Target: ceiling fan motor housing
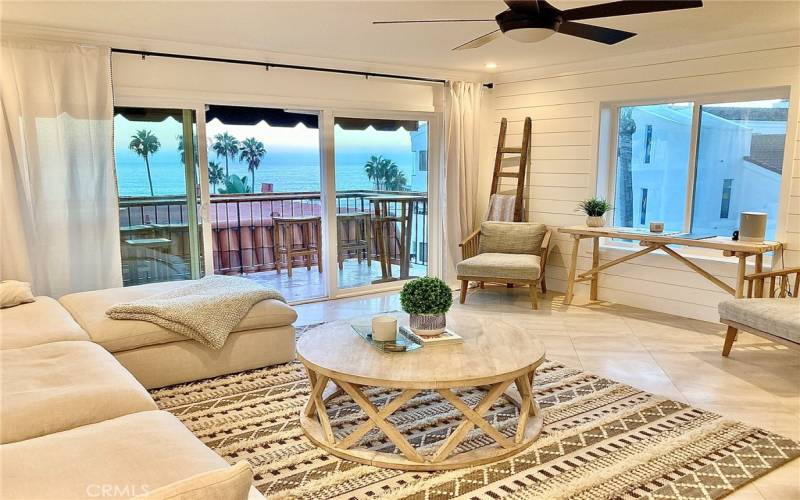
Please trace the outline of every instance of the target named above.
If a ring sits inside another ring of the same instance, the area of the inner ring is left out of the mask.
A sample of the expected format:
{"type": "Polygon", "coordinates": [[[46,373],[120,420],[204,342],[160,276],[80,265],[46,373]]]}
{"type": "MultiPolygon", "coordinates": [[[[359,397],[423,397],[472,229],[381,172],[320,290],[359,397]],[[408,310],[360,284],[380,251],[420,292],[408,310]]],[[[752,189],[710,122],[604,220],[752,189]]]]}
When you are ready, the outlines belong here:
{"type": "Polygon", "coordinates": [[[501,30],[504,34],[511,31],[525,29],[546,29],[558,32],[558,28],[563,21],[563,19],[558,10],[550,8],[542,8],[537,16],[532,16],[516,12],[510,9],[502,12],[496,15],[495,19],[501,30]]]}

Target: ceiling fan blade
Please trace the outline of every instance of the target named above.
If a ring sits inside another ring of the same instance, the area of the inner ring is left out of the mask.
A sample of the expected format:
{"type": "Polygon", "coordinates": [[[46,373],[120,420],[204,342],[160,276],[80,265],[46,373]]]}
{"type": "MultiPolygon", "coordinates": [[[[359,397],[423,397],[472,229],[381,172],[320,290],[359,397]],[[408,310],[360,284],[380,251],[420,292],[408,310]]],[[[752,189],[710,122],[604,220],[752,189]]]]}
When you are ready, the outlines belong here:
{"type": "Polygon", "coordinates": [[[560,33],[566,34],[610,45],[618,43],[636,35],[636,33],[629,32],[598,26],[567,21],[560,24],[557,30],[560,33]]]}
{"type": "Polygon", "coordinates": [[[495,19],[436,19],[434,20],[402,20],[380,21],[374,21],[371,23],[377,25],[384,24],[397,24],[420,23],[446,23],[469,22],[495,22],[495,19]]]}
{"type": "Polygon", "coordinates": [[[521,14],[532,15],[538,15],[540,11],[539,0],[504,0],[507,6],[513,11],[521,14]]]}
{"type": "Polygon", "coordinates": [[[590,19],[648,13],[702,7],[704,3],[700,0],[624,0],[601,4],[593,5],[564,10],[562,13],[565,19],[571,21],[575,20],[590,19]]]}
{"type": "Polygon", "coordinates": [[[454,48],[451,50],[461,50],[477,48],[489,43],[502,35],[500,28],[494,31],[478,37],[454,48]]]}

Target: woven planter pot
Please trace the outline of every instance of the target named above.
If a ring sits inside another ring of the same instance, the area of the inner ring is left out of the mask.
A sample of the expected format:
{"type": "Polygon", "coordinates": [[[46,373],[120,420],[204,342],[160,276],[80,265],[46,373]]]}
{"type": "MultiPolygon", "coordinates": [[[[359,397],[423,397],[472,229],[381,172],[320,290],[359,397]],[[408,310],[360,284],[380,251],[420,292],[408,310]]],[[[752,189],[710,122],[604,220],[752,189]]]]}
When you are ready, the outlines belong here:
{"type": "Polygon", "coordinates": [[[422,336],[435,336],[444,332],[446,325],[446,314],[410,314],[410,329],[416,334],[422,336]]]}
{"type": "Polygon", "coordinates": [[[586,225],[590,227],[603,227],[605,224],[605,216],[586,216],[586,225]]]}

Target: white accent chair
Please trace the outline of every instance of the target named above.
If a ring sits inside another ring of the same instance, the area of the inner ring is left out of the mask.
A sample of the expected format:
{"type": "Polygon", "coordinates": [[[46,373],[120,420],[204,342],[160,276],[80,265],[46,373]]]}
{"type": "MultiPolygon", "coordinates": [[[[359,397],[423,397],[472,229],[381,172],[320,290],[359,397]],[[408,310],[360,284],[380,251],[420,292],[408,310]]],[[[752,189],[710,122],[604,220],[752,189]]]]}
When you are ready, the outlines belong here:
{"type": "Polygon", "coordinates": [[[800,348],[800,299],[798,295],[800,288],[800,267],[753,274],[745,276],[748,286],[747,298],[726,300],[720,303],[718,307],[721,323],[728,325],[722,356],[728,356],[740,329],[792,348],[800,348]],[[789,280],[792,274],[795,280],[793,288],[789,280]],[[765,289],[769,297],[763,298],[765,289]]]}

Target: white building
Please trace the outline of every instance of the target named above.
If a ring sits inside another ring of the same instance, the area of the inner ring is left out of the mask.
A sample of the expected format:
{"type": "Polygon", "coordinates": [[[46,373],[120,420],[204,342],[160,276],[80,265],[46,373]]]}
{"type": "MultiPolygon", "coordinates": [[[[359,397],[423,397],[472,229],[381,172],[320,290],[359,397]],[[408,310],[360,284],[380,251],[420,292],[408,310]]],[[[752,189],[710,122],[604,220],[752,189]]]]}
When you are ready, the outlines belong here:
{"type": "MultiPolygon", "coordinates": [[[[767,237],[774,237],[781,176],[782,145],[785,135],[785,121],[742,119],[736,121],[718,115],[737,115],[736,108],[724,108],[727,112],[713,108],[703,109],[701,117],[694,197],[694,206],[691,231],[698,234],[730,235],[738,227],[739,213],[743,211],[759,211],[768,213],[767,237]],[[766,158],[764,151],[773,153],[766,158]],[[772,142],[780,144],[777,149],[772,142]]],[[[651,221],[664,221],[667,230],[682,230],[688,170],[692,109],[689,104],[634,106],[631,117],[637,125],[632,137],[633,227],[647,227],[651,221]]],[[[615,222],[619,224],[620,211],[617,209],[615,222]]]]}

